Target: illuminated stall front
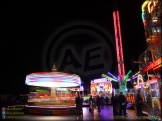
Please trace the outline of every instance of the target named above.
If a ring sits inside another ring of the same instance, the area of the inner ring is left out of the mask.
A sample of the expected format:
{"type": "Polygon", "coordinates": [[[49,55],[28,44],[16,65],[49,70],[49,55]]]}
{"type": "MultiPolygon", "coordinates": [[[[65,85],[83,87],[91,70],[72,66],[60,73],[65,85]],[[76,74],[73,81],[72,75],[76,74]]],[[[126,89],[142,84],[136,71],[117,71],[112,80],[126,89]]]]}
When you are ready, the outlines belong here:
{"type": "Polygon", "coordinates": [[[137,85],[135,85],[136,94],[139,90],[143,99],[143,103],[144,102],[142,106],[143,113],[145,113],[149,115],[161,116],[161,106],[162,108],[161,101],[161,95],[162,91],[161,86],[161,79],[159,78],[154,78],[154,77],[149,79],[149,80],[144,81],[143,77],[140,73],[137,78],[137,85]]]}
{"type": "Polygon", "coordinates": [[[105,97],[106,96],[111,97],[112,95],[112,85],[111,81],[110,81],[105,78],[99,78],[101,79],[96,79],[91,81],[91,86],[90,84],[91,89],[90,87],[91,91],[91,95],[96,96],[97,95],[101,95],[105,97]]]}

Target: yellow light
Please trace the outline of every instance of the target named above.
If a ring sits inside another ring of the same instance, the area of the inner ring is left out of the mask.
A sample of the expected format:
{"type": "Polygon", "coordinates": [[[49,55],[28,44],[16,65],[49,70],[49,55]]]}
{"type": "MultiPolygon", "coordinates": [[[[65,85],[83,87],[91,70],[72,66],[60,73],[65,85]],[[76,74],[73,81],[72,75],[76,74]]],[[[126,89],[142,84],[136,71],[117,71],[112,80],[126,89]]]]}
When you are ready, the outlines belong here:
{"type": "Polygon", "coordinates": [[[151,13],[156,5],[157,5],[158,1],[158,0],[154,1],[150,1],[147,6],[149,14],[150,13],[151,13]],[[152,5],[153,2],[153,7],[152,5]]]}

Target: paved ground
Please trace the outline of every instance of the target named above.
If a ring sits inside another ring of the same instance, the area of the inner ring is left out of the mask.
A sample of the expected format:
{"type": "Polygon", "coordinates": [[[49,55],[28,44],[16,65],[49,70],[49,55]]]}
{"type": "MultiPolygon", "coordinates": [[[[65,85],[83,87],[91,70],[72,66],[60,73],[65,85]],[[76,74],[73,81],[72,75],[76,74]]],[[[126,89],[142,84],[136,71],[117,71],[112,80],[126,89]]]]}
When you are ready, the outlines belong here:
{"type": "Polygon", "coordinates": [[[123,121],[125,120],[130,121],[128,120],[133,121],[131,120],[138,121],[143,121],[146,119],[140,119],[142,118],[146,118],[144,117],[136,117],[135,111],[133,110],[127,110],[127,116],[126,118],[116,117],[116,119],[114,119],[112,110],[112,106],[105,106],[101,111],[99,114],[96,109],[94,112],[94,113],[89,112],[89,108],[88,107],[84,107],[83,110],[83,115],[82,119],[81,117],[79,118],[74,115],[70,116],[46,116],[30,115],[14,115],[11,117],[9,118],[8,116],[8,120],[14,120],[15,117],[15,120],[20,120],[35,121],[39,120],[40,121],[50,121],[48,120],[55,121],[60,121],[60,120],[64,121],[68,120],[69,121],[75,121],[80,120],[87,121],[94,120],[111,121],[116,121],[121,120],[119,121],[123,120],[123,121]]]}

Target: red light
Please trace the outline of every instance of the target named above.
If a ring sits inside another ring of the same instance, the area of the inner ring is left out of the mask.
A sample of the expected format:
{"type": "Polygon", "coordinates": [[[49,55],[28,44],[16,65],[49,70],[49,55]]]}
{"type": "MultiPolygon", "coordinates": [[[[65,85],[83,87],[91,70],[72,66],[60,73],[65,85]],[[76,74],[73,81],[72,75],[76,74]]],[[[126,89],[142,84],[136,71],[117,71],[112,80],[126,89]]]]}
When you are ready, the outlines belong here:
{"type": "Polygon", "coordinates": [[[114,11],[113,13],[114,23],[115,34],[116,46],[117,55],[118,67],[118,72],[119,80],[123,80],[125,75],[125,70],[124,63],[123,52],[122,43],[121,32],[120,27],[119,12],[118,11],[114,11]]]}

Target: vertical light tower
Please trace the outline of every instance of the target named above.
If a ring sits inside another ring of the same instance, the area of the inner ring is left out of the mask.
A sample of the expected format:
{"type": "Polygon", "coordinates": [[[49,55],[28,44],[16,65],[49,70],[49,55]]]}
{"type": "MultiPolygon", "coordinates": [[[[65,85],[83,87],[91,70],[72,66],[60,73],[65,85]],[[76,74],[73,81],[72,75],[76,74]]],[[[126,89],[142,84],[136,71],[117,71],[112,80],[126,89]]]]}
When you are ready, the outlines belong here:
{"type": "Polygon", "coordinates": [[[121,32],[120,25],[119,12],[120,11],[116,10],[114,11],[113,11],[114,27],[115,32],[116,48],[117,57],[118,71],[118,78],[120,82],[119,83],[119,90],[124,93],[125,93],[126,85],[127,84],[123,81],[125,77],[125,69],[124,65],[123,50],[122,43],[121,32]]]}

